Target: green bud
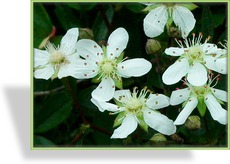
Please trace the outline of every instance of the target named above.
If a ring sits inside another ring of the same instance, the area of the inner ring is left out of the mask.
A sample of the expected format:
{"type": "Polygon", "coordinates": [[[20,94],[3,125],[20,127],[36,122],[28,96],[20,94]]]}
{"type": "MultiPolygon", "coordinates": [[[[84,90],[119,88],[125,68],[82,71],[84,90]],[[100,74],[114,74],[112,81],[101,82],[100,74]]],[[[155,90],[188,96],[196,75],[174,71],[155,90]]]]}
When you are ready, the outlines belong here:
{"type": "Polygon", "coordinates": [[[79,28],[79,38],[82,39],[93,39],[94,35],[93,36],[93,31],[91,29],[87,28],[79,28]]]}
{"type": "Polygon", "coordinates": [[[152,138],[150,139],[150,143],[155,144],[163,144],[168,140],[166,138],[163,134],[159,133],[155,133],[157,134],[154,134],[152,138]]]}
{"type": "Polygon", "coordinates": [[[160,42],[154,39],[148,39],[146,43],[145,50],[146,48],[146,53],[151,55],[154,54],[161,49],[161,45],[160,42]]]}
{"type": "Polygon", "coordinates": [[[184,125],[185,125],[185,127],[191,130],[195,130],[200,129],[201,125],[201,122],[199,117],[195,115],[193,116],[189,116],[186,121],[184,125]]]}

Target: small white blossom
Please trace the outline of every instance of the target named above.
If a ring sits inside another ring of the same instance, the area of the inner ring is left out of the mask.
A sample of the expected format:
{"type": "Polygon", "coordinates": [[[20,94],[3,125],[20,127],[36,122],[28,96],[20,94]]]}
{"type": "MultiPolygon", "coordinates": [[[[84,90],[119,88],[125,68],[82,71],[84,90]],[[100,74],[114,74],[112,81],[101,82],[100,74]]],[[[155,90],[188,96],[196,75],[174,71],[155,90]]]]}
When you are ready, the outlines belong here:
{"type": "Polygon", "coordinates": [[[47,44],[45,47],[46,50],[44,50],[34,49],[34,77],[38,79],[46,79],[53,78],[51,79],[57,78],[55,77],[62,78],[68,76],[72,76],[73,71],[76,64],[76,62],[79,57],[76,52],[76,45],[79,33],[79,32],[78,28],[73,28],[69,30],[68,30],[66,34],[63,37],[61,41],[60,46],[56,47],[55,46],[55,45],[49,42],[47,44]]]}
{"type": "Polygon", "coordinates": [[[221,124],[226,125],[228,121],[227,116],[227,110],[223,109],[220,103],[227,102],[227,92],[225,91],[214,88],[215,84],[214,86],[210,86],[212,82],[217,79],[218,82],[218,76],[213,79],[212,78],[213,74],[211,73],[209,77],[209,83],[202,86],[193,86],[186,82],[185,83],[188,87],[183,89],[179,89],[175,91],[172,92],[170,99],[170,104],[173,105],[177,105],[183,102],[185,103],[183,105],[184,107],[174,122],[175,125],[179,125],[184,124],[184,123],[188,117],[197,106],[199,112],[203,117],[204,115],[207,107],[213,119],[217,121],[221,124]]]}
{"type": "Polygon", "coordinates": [[[194,33],[192,40],[188,39],[184,39],[185,46],[185,48],[181,40],[176,40],[180,48],[175,47],[171,47],[166,49],[165,52],[167,55],[176,56],[180,56],[178,60],[173,64],[169,67],[167,69],[163,74],[162,78],[164,83],[168,85],[174,84],[180,81],[183,76],[187,77],[188,82],[195,86],[200,86],[204,85],[207,81],[208,80],[207,75],[207,69],[210,69],[216,71],[220,73],[224,73],[220,67],[224,68],[227,67],[226,63],[222,65],[218,64],[220,71],[217,70],[216,67],[215,57],[220,55],[224,53],[224,51],[223,50],[219,48],[214,44],[207,43],[210,38],[208,37],[203,44],[201,42],[202,36],[201,32],[198,37],[199,38],[196,38],[194,33]]]}
{"type": "Polygon", "coordinates": [[[142,58],[133,59],[127,60],[123,59],[123,51],[126,47],[128,42],[129,37],[127,31],[123,28],[119,28],[112,32],[112,33],[109,37],[107,46],[102,48],[95,42],[91,40],[87,39],[83,39],[77,42],[77,46],[78,54],[84,59],[78,60],[77,65],[74,71],[75,71],[74,76],[80,79],[85,79],[94,78],[95,81],[101,81],[99,85],[92,93],[92,97],[100,101],[108,101],[114,96],[115,86],[121,89],[122,87],[122,77],[127,78],[132,77],[138,77],[143,75],[147,73],[151,69],[152,65],[150,62],[142,58]]]}
{"type": "Polygon", "coordinates": [[[148,93],[149,91],[145,88],[138,93],[137,88],[135,88],[131,94],[130,90],[121,90],[115,91],[114,98],[117,105],[111,103],[105,102],[99,102],[92,98],[91,100],[99,109],[102,112],[106,110],[112,112],[111,114],[115,114],[119,113],[116,119],[115,118],[114,126],[119,126],[114,132],[111,138],[125,138],[135,130],[139,124],[141,128],[142,128],[147,132],[148,126],[154,129],[163,134],[168,135],[175,133],[176,129],[175,124],[174,126],[173,121],[168,118],[156,110],[169,106],[169,98],[162,94],[154,94],[148,93]]]}
{"type": "MultiPolygon", "coordinates": [[[[159,36],[160,34],[164,32],[164,27],[169,21],[171,25],[172,19],[177,27],[178,26],[180,31],[183,38],[187,37],[191,30],[194,28],[196,20],[195,20],[193,15],[191,11],[183,5],[178,3],[154,3],[152,4],[146,4],[148,7],[150,11],[146,16],[144,19],[144,31],[147,36],[152,38],[153,37],[159,36]],[[153,8],[152,10],[150,9],[153,8]]],[[[188,5],[192,5],[194,4],[190,4],[188,5]]]]}

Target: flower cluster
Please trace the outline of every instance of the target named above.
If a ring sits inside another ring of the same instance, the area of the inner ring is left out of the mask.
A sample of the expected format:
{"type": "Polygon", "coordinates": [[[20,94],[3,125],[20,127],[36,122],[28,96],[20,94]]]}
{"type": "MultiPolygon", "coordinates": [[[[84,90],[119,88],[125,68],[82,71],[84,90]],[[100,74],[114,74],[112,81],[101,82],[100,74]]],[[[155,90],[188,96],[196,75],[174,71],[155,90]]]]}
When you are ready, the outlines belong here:
{"type": "MultiPolygon", "coordinates": [[[[227,125],[227,111],[220,105],[227,101],[227,92],[219,89],[214,88],[219,80],[219,74],[227,74],[227,44],[221,44],[224,49],[220,48],[215,44],[209,43],[210,37],[208,37],[203,41],[203,34],[201,33],[197,36],[193,33],[191,39],[187,37],[194,28],[196,21],[191,11],[198,6],[191,3],[153,3],[151,4],[145,4],[148,6],[143,10],[149,12],[143,20],[143,26],[145,34],[151,38],[156,37],[163,33],[166,25],[167,31],[171,27],[173,22],[178,28],[183,40],[175,39],[179,47],[170,47],[165,49],[165,54],[171,56],[179,58],[173,64],[166,69],[162,76],[163,82],[167,85],[171,85],[183,81],[187,87],[172,92],[170,98],[163,94],[154,94],[149,90],[146,87],[139,91],[136,86],[132,91],[123,88],[122,78],[140,77],[146,74],[151,70],[152,66],[151,62],[143,58],[128,59],[128,57],[124,57],[125,50],[128,44],[129,38],[128,32],[124,28],[120,27],[113,31],[110,35],[106,45],[100,45],[91,39],[79,39],[79,28],[70,28],[61,40],[60,45],[56,47],[55,45],[49,42],[45,46],[45,50],[38,49],[34,48],[34,77],[38,79],[44,79],[46,80],[71,76],[77,79],[92,79],[92,82],[100,84],[91,92],[91,102],[96,105],[101,112],[108,111],[112,114],[118,114],[114,122],[114,127],[118,127],[112,134],[111,138],[125,138],[133,132],[134,132],[138,125],[147,132],[149,127],[165,135],[173,135],[176,131],[176,125],[184,124],[186,120],[196,107],[202,117],[206,114],[206,106],[213,119],[224,125],[227,125]],[[179,114],[175,121],[160,113],[160,109],[164,108],[170,105],[177,105],[183,103],[183,109],[179,114]],[[213,71],[219,73],[215,78],[213,71]]],[[[162,47],[158,45],[157,51],[162,47]]],[[[156,51],[151,49],[151,53],[156,51]]]]}

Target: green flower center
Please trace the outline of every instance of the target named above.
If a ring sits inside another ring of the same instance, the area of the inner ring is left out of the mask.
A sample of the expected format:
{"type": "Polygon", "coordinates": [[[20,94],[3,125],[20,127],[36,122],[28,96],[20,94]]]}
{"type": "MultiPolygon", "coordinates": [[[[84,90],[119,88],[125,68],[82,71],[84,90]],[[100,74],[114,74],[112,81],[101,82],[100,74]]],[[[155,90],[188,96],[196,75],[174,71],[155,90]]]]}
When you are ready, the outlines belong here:
{"type": "Polygon", "coordinates": [[[190,47],[187,52],[186,51],[184,55],[186,56],[190,64],[192,64],[197,61],[202,62],[203,62],[203,58],[204,54],[203,51],[202,51],[200,46],[193,46],[195,47],[190,47]]]}
{"type": "Polygon", "coordinates": [[[142,110],[142,109],[145,105],[145,102],[141,101],[141,99],[136,98],[133,98],[129,99],[126,103],[126,108],[129,112],[136,113],[137,113],[142,110]]]}
{"type": "Polygon", "coordinates": [[[60,53],[61,52],[56,51],[52,53],[50,60],[51,64],[55,66],[60,66],[67,62],[68,61],[65,57],[65,56],[60,53]]]}
{"type": "Polygon", "coordinates": [[[99,64],[100,72],[100,73],[102,77],[110,77],[114,79],[118,78],[117,73],[117,64],[115,59],[111,60],[107,59],[102,60],[99,64]]]}

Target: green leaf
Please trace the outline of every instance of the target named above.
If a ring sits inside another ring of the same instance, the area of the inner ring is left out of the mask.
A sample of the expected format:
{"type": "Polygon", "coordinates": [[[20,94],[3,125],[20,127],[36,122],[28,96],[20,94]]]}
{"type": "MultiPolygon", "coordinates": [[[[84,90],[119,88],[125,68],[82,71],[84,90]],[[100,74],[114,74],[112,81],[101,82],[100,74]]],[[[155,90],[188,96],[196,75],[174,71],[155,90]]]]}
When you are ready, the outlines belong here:
{"type": "Polygon", "coordinates": [[[56,4],[55,9],[54,11],[57,18],[61,25],[66,31],[71,28],[75,27],[79,27],[81,26],[81,22],[80,22],[78,17],[75,15],[77,14],[73,12],[75,11],[71,9],[68,5],[60,4],[56,4]]]}
{"type": "Polygon", "coordinates": [[[68,118],[72,110],[72,101],[69,99],[66,98],[68,97],[67,95],[62,93],[63,94],[56,94],[49,99],[47,100],[47,104],[45,104],[43,108],[39,113],[37,117],[34,117],[35,120],[37,124],[35,124],[35,133],[42,133],[47,131],[56,127],[68,118]]]}
{"type": "Polygon", "coordinates": [[[76,10],[81,11],[88,11],[92,9],[96,6],[96,3],[71,3],[69,4],[68,5],[68,6],[76,10]]]}
{"type": "Polygon", "coordinates": [[[205,115],[206,109],[206,104],[204,102],[204,97],[202,96],[203,97],[198,97],[198,103],[197,107],[199,112],[202,117],[205,115]]]}
{"type": "Polygon", "coordinates": [[[143,5],[139,3],[134,3],[136,4],[131,4],[125,5],[126,8],[135,13],[141,13],[142,11],[145,7],[144,5],[143,7],[143,5]]]}
{"type": "Polygon", "coordinates": [[[33,31],[34,43],[34,47],[37,48],[43,40],[44,39],[51,33],[53,24],[52,23],[50,18],[44,7],[40,3],[36,3],[34,4],[33,19],[34,20],[33,27],[33,31]]]}
{"type": "Polygon", "coordinates": [[[208,6],[204,6],[202,12],[202,16],[201,20],[202,24],[202,29],[201,29],[204,34],[206,35],[213,36],[214,34],[214,25],[213,21],[212,14],[209,7],[208,6]]]}
{"type": "Polygon", "coordinates": [[[156,4],[150,5],[145,8],[141,11],[146,12],[147,12],[152,10],[162,5],[163,4],[157,3],[156,4]]]}
{"type": "MultiPolygon", "coordinates": [[[[105,40],[109,31],[108,30],[108,29],[104,21],[100,12],[97,15],[97,16],[92,29],[93,29],[94,33],[95,40],[98,41],[105,40]]],[[[106,7],[105,14],[106,15],[109,22],[111,23],[114,15],[114,11],[112,5],[109,5],[106,7]]]]}
{"type": "Polygon", "coordinates": [[[180,3],[177,5],[185,7],[190,10],[193,10],[199,7],[195,4],[191,3],[180,3]]]}
{"type": "Polygon", "coordinates": [[[34,136],[34,146],[37,147],[55,147],[56,145],[51,141],[44,137],[40,136],[34,136]]]}

